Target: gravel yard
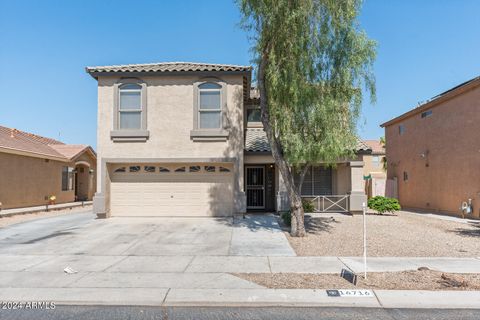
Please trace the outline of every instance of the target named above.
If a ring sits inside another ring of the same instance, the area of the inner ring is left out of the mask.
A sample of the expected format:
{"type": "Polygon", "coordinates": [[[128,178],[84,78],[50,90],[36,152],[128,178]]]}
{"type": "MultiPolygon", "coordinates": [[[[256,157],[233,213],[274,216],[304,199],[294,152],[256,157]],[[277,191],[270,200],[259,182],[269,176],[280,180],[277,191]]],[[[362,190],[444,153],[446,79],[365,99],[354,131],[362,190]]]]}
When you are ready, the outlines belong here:
{"type": "Polygon", "coordinates": [[[423,271],[407,271],[401,272],[369,273],[366,280],[359,276],[355,285],[341,277],[339,274],[308,274],[286,273],[263,273],[233,274],[241,278],[269,288],[278,289],[371,289],[398,290],[480,290],[480,274],[448,274],[431,270],[425,270],[423,271]]]}
{"type": "MultiPolygon", "coordinates": [[[[367,241],[368,255],[386,257],[390,256],[433,257],[480,257],[480,221],[465,223],[451,221],[404,212],[399,212],[395,215],[367,215],[367,241]]],[[[339,214],[331,216],[325,214],[321,217],[312,217],[306,216],[307,236],[303,238],[290,237],[285,227],[286,236],[298,256],[361,256],[363,252],[362,241],[363,219],[361,215],[352,216],[339,214]]]]}
{"type": "Polygon", "coordinates": [[[83,207],[77,207],[69,209],[56,210],[52,210],[47,212],[45,211],[33,213],[23,214],[19,214],[7,217],[0,217],[0,228],[4,227],[18,223],[32,220],[45,217],[60,216],[72,213],[80,212],[85,211],[91,209],[91,205],[87,205],[83,207]]]}

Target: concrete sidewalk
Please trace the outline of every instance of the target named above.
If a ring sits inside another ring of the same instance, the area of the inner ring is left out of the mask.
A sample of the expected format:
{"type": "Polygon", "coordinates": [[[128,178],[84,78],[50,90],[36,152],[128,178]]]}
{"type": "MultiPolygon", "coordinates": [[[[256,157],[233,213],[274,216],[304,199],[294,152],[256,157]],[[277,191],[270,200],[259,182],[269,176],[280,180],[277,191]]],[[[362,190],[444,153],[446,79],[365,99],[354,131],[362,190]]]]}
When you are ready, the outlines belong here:
{"type": "Polygon", "coordinates": [[[51,211],[57,210],[68,209],[80,207],[86,207],[92,205],[92,201],[81,201],[79,202],[75,202],[59,204],[49,205],[45,205],[29,207],[20,208],[6,209],[0,210],[0,217],[7,217],[16,215],[34,213],[38,212],[51,211]]]}

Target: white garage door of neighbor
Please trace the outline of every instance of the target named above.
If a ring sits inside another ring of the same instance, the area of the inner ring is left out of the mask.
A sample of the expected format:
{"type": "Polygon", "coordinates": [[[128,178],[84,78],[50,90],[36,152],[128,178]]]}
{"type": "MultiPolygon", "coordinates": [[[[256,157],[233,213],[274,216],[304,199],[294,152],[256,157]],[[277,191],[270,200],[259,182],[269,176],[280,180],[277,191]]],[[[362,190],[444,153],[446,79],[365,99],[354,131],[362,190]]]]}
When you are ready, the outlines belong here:
{"type": "Polygon", "coordinates": [[[233,177],[231,172],[219,172],[219,167],[213,172],[205,172],[202,167],[201,172],[188,172],[188,166],[185,172],[143,172],[143,168],[138,172],[128,172],[130,167],[126,166],[126,172],[114,172],[112,176],[110,206],[111,216],[227,216],[233,213],[233,177]]]}

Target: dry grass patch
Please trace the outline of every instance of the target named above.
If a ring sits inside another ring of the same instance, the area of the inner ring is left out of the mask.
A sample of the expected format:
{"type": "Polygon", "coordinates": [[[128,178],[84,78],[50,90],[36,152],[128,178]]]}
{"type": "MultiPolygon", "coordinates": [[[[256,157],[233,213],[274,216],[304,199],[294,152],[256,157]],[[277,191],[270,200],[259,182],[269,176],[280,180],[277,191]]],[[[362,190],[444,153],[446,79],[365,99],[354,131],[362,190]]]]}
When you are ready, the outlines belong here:
{"type": "MultiPolygon", "coordinates": [[[[369,256],[388,257],[398,256],[435,257],[480,257],[480,222],[468,223],[463,223],[438,219],[404,212],[400,212],[396,215],[367,215],[367,239],[369,256]]],[[[286,236],[298,256],[361,256],[363,252],[362,241],[363,220],[361,215],[352,216],[336,214],[332,216],[312,217],[306,216],[307,237],[301,238],[293,238],[288,233],[288,228],[282,224],[285,229],[286,236]]]]}
{"type": "Polygon", "coordinates": [[[480,290],[480,274],[449,274],[431,270],[422,270],[420,271],[386,272],[384,273],[368,273],[367,281],[358,275],[356,286],[339,275],[341,274],[308,274],[286,273],[263,273],[233,274],[238,277],[272,289],[373,289],[396,290],[480,290]]]}

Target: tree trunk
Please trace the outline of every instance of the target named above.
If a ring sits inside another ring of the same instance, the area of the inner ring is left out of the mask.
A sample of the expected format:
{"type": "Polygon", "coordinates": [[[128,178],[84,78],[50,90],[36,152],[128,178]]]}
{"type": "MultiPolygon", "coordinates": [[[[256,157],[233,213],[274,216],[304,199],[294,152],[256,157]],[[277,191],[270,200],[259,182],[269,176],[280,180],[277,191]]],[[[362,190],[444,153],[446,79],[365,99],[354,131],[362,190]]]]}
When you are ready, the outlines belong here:
{"type": "Polygon", "coordinates": [[[272,155],[285,183],[288,193],[291,205],[292,214],[291,225],[291,235],[295,237],[302,237],[306,235],[304,221],[304,212],[300,193],[298,188],[295,187],[293,174],[291,169],[284,158],[281,145],[271,125],[269,112],[267,91],[265,85],[265,66],[268,54],[265,53],[261,58],[259,63],[258,80],[257,78],[260,95],[260,105],[262,122],[272,151],[272,155]]]}

